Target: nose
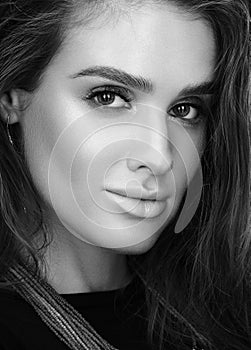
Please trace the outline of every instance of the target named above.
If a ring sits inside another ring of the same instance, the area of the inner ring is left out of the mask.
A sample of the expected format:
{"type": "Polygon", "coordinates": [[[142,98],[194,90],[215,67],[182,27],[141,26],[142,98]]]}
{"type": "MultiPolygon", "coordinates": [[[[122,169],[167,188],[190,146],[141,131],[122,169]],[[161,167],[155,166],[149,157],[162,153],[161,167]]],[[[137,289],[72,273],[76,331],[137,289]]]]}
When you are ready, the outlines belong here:
{"type": "Polygon", "coordinates": [[[168,132],[168,123],[166,115],[163,111],[156,111],[149,107],[147,107],[141,118],[137,119],[137,121],[141,120],[141,124],[137,123],[137,127],[135,128],[137,137],[133,150],[127,159],[127,165],[130,170],[135,172],[139,169],[146,169],[146,172],[150,170],[152,174],[156,176],[164,175],[172,169],[173,165],[173,154],[171,141],[168,132]]]}

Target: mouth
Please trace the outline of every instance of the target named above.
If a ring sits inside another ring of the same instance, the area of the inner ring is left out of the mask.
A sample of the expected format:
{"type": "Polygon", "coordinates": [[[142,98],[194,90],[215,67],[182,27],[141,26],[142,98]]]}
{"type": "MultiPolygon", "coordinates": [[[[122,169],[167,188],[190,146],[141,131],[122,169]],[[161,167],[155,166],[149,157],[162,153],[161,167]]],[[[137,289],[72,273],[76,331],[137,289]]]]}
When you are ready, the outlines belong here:
{"type": "Polygon", "coordinates": [[[167,205],[167,201],[153,199],[139,198],[130,197],[116,193],[117,192],[106,191],[107,196],[119,206],[122,210],[130,215],[143,218],[153,218],[158,216],[162,214],[165,209],[167,205]]]}
{"type": "Polygon", "coordinates": [[[156,201],[156,198],[146,198],[133,196],[129,196],[122,194],[118,192],[112,191],[107,190],[107,192],[108,192],[119,195],[121,197],[125,198],[129,198],[138,200],[147,201],[156,201]]]}

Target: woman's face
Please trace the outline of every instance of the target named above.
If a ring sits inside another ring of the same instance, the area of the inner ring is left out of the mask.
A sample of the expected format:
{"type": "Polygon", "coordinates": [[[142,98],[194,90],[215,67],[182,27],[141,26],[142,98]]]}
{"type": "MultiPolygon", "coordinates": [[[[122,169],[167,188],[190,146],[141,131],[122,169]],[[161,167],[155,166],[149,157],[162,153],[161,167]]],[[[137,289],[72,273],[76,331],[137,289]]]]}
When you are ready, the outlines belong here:
{"type": "Polygon", "coordinates": [[[176,212],[192,177],[200,167],[199,157],[202,153],[208,107],[210,102],[209,85],[213,78],[215,47],[211,30],[203,20],[196,20],[170,6],[152,7],[130,10],[119,17],[97,19],[87,26],[78,26],[70,31],[60,51],[46,69],[40,86],[30,97],[30,104],[20,120],[24,136],[27,161],[35,184],[50,209],[49,216],[58,228],[94,245],[128,251],[145,251],[153,245],[160,233],[168,224],[176,212]]]}

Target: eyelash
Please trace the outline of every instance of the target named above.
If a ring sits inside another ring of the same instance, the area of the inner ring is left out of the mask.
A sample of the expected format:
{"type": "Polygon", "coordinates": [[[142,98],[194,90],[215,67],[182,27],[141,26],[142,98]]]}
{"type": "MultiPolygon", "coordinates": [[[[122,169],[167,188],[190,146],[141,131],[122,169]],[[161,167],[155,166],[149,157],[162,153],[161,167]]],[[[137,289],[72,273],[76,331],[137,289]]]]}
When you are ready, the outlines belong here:
{"type": "MultiPolygon", "coordinates": [[[[126,102],[128,103],[134,100],[134,95],[127,89],[122,87],[110,86],[105,85],[107,86],[102,86],[92,90],[90,90],[84,98],[84,99],[97,106],[102,106],[97,103],[93,101],[95,97],[102,95],[104,93],[110,93],[114,94],[118,96],[126,102]]],[[[119,107],[117,108],[111,107],[115,109],[121,109],[125,107],[119,107]]],[[[104,105],[103,105],[104,108],[106,106],[104,105]]]]}
{"type": "MultiPolygon", "coordinates": [[[[204,102],[197,97],[192,97],[187,100],[180,102],[174,105],[170,108],[168,112],[169,118],[177,120],[178,118],[184,124],[194,126],[200,123],[205,112],[205,107],[204,102]],[[189,119],[182,118],[171,114],[170,111],[174,110],[172,109],[182,106],[186,106],[194,108],[197,110],[197,114],[195,118],[189,119]],[[199,103],[194,102],[195,100],[199,100],[199,103]],[[192,98],[193,102],[191,102],[192,98]]],[[[111,86],[105,85],[107,86],[101,86],[97,88],[90,90],[83,99],[89,103],[95,106],[106,108],[106,104],[99,104],[93,100],[105,93],[110,93],[119,97],[125,101],[126,103],[130,103],[134,99],[134,95],[127,89],[122,87],[111,86]]],[[[121,110],[125,108],[130,110],[130,107],[109,107],[109,103],[107,109],[121,110]]]]}

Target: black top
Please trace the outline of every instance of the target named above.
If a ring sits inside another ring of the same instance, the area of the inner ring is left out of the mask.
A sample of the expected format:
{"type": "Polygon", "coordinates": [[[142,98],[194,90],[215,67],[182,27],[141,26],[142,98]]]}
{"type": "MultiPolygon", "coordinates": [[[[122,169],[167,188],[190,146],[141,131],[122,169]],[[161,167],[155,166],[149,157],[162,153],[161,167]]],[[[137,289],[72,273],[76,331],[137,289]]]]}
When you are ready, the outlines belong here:
{"type": "MultiPolygon", "coordinates": [[[[143,293],[138,291],[132,282],[125,288],[110,291],[70,294],[61,294],[61,296],[73,306],[95,329],[98,333],[112,345],[121,350],[148,350],[153,349],[146,342],[146,325],[143,298],[143,293]]],[[[2,289],[0,291],[0,350],[70,350],[49,328],[40,318],[29,304],[20,296],[15,292],[2,289]]]]}

